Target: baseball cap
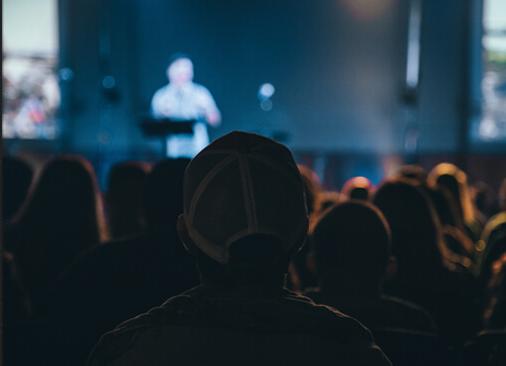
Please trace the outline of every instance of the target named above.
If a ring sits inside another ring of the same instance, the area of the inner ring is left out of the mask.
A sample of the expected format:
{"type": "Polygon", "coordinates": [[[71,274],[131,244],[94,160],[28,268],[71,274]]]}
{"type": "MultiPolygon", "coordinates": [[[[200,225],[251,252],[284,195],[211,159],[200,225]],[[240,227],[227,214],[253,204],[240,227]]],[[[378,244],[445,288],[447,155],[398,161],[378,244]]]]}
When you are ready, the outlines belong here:
{"type": "Polygon", "coordinates": [[[277,238],[288,256],[299,249],[307,235],[308,220],[302,179],[290,151],[284,146],[270,139],[254,134],[242,132],[232,132],[216,140],[198,154],[186,168],[184,180],[184,209],[183,218],[190,238],[203,253],[220,263],[227,263],[229,258],[229,248],[235,241],[254,234],[267,234],[277,238]]]}

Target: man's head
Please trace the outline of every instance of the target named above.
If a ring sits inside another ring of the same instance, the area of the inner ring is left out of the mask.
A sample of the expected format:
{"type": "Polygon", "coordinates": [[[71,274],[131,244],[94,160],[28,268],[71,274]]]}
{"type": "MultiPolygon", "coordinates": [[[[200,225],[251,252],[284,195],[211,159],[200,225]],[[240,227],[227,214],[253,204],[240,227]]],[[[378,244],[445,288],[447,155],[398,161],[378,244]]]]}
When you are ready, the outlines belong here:
{"type": "Polygon", "coordinates": [[[179,54],[172,57],[169,65],[167,69],[167,75],[169,82],[178,85],[183,85],[192,81],[193,79],[193,64],[189,57],[183,54],[179,54]]]}
{"type": "Polygon", "coordinates": [[[345,182],[342,191],[342,195],[348,199],[367,201],[370,199],[371,193],[373,189],[373,186],[370,180],[365,177],[359,176],[352,178],[345,182]]]}
{"type": "Polygon", "coordinates": [[[378,289],[387,269],[390,257],[390,229],[382,213],[374,206],[366,202],[352,200],[335,206],[322,217],[316,226],[313,234],[314,248],[318,275],[321,283],[336,281],[341,285],[346,282],[351,286],[358,285],[366,287],[371,286],[366,290],[374,290],[378,289]]]}
{"type": "Polygon", "coordinates": [[[266,242],[280,248],[273,249],[269,256],[276,252],[287,258],[298,250],[306,239],[308,223],[303,182],[289,149],[269,139],[249,133],[233,132],[215,141],[197,155],[186,168],[184,183],[184,212],[178,219],[178,230],[186,246],[190,251],[199,252],[212,261],[223,266],[236,267],[240,261],[251,268],[256,263],[266,262],[262,255],[267,251],[263,247],[266,242]]]}

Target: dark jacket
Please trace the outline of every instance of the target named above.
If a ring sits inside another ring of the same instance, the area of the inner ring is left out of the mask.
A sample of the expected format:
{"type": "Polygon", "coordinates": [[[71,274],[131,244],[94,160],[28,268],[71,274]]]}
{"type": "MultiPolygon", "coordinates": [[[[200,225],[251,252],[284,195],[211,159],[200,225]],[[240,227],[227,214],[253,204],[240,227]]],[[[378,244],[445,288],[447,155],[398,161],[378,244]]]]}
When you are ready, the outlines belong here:
{"type": "Polygon", "coordinates": [[[171,298],[161,306],[128,321],[103,336],[90,357],[89,365],[287,365],[333,364],[346,365],[390,365],[388,359],[375,344],[368,330],[355,320],[329,307],[317,305],[308,298],[298,295],[283,288],[268,290],[253,287],[228,289],[214,285],[201,285],[178,296],[171,298]]]}
{"type": "Polygon", "coordinates": [[[357,319],[372,331],[388,329],[400,329],[432,333],[437,333],[436,325],[430,315],[421,307],[413,303],[398,298],[381,295],[373,296],[354,297],[341,294],[327,294],[316,289],[305,294],[316,302],[332,306],[357,319]]]}

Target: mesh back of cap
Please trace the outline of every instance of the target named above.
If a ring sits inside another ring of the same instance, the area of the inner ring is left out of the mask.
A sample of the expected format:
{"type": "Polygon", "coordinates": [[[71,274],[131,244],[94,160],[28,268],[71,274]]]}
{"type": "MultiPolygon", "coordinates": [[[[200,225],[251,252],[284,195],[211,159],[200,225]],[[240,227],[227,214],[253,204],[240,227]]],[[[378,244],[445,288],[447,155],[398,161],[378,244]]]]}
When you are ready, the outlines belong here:
{"type": "Polygon", "coordinates": [[[248,235],[260,233],[273,235],[280,239],[288,253],[302,240],[307,230],[307,213],[302,182],[296,166],[288,150],[284,147],[270,140],[253,135],[240,133],[239,137],[245,136],[250,144],[253,136],[259,139],[259,143],[248,148],[234,146],[228,149],[213,149],[213,144],[201,152],[188,167],[185,179],[185,219],[190,237],[201,250],[214,259],[223,263],[228,261],[228,246],[238,239],[248,235]]]}

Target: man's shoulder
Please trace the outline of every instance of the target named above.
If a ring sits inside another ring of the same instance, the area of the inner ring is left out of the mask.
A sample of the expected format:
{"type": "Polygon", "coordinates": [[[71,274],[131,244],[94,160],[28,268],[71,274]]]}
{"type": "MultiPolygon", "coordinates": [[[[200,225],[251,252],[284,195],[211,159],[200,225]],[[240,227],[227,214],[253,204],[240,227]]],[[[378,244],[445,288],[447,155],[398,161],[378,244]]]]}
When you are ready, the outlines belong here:
{"type": "Polygon", "coordinates": [[[190,84],[193,89],[195,90],[204,91],[208,91],[208,89],[204,86],[203,85],[198,83],[193,82],[190,84]]]}
{"type": "Polygon", "coordinates": [[[137,340],[157,329],[178,329],[190,327],[218,336],[224,332],[236,332],[237,336],[247,333],[270,337],[276,334],[298,334],[314,340],[319,339],[330,344],[338,344],[356,349],[371,350],[375,348],[371,333],[357,321],[328,306],[316,304],[308,298],[294,293],[287,293],[272,301],[237,302],[206,297],[200,286],[167,300],[164,304],[121,324],[114,330],[104,335],[93,352],[92,360],[114,360],[135,346],[137,340]]]}
{"type": "Polygon", "coordinates": [[[322,296],[321,289],[318,287],[309,287],[311,288],[307,288],[304,292],[304,296],[309,298],[315,302],[318,303],[322,303],[322,296]]]}
{"type": "Polygon", "coordinates": [[[192,82],[191,85],[191,89],[193,93],[200,95],[207,96],[211,95],[209,90],[204,86],[200,84],[192,82]]]}
{"type": "Polygon", "coordinates": [[[399,315],[403,315],[410,319],[414,323],[413,326],[415,326],[419,329],[425,331],[436,331],[436,326],[431,316],[424,308],[419,305],[406,300],[395,297],[387,296],[382,296],[381,299],[385,305],[390,307],[392,312],[399,315]]]}
{"type": "Polygon", "coordinates": [[[91,365],[106,364],[124,353],[133,346],[138,335],[144,331],[146,331],[153,327],[159,327],[166,324],[182,322],[185,312],[183,310],[192,298],[185,293],[169,299],[163,304],[120,324],[113,330],[104,334],[100,339],[93,351],[89,363],[91,365]]]}
{"type": "Polygon", "coordinates": [[[414,303],[407,300],[392,296],[383,295],[382,297],[381,295],[381,300],[386,304],[396,307],[400,309],[406,309],[410,311],[421,312],[425,312],[425,310],[420,306],[414,303]]]}
{"type": "Polygon", "coordinates": [[[368,341],[371,340],[370,332],[356,320],[342,313],[333,307],[314,303],[310,298],[291,292],[286,292],[279,298],[251,302],[243,299],[237,301],[228,299],[223,302],[220,298],[207,297],[200,285],[181,294],[168,299],[165,303],[119,325],[114,332],[120,334],[160,325],[198,325],[210,327],[214,325],[208,315],[219,321],[223,319],[219,316],[229,316],[225,314],[215,314],[223,309],[234,310],[248,314],[249,307],[258,312],[266,314],[270,312],[276,315],[280,329],[283,321],[291,322],[289,327],[305,331],[325,334],[329,330],[331,335],[336,328],[349,334],[357,333],[368,341]]]}
{"type": "MultiPolygon", "coordinates": [[[[370,331],[357,320],[341,312],[337,309],[328,305],[318,304],[306,296],[298,295],[292,299],[293,303],[291,307],[298,307],[301,315],[306,314],[299,320],[309,325],[308,330],[312,329],[314,333],[320,337],[329,337],[341,342],[347,343],[370,344],[374,343],[370,331]]],[[[302,327],[305,328],[303,323],[302,327]]],[[[301,326],[299,323],[297,326],[301,326]]]]}
{"type": "Polygon", "coordinates": [[[162,96],[168,92],[172,89],[170,84],[166,84],[158,89],[157,90],[154,95],[153,98],[157,98],[162,96]]]}

